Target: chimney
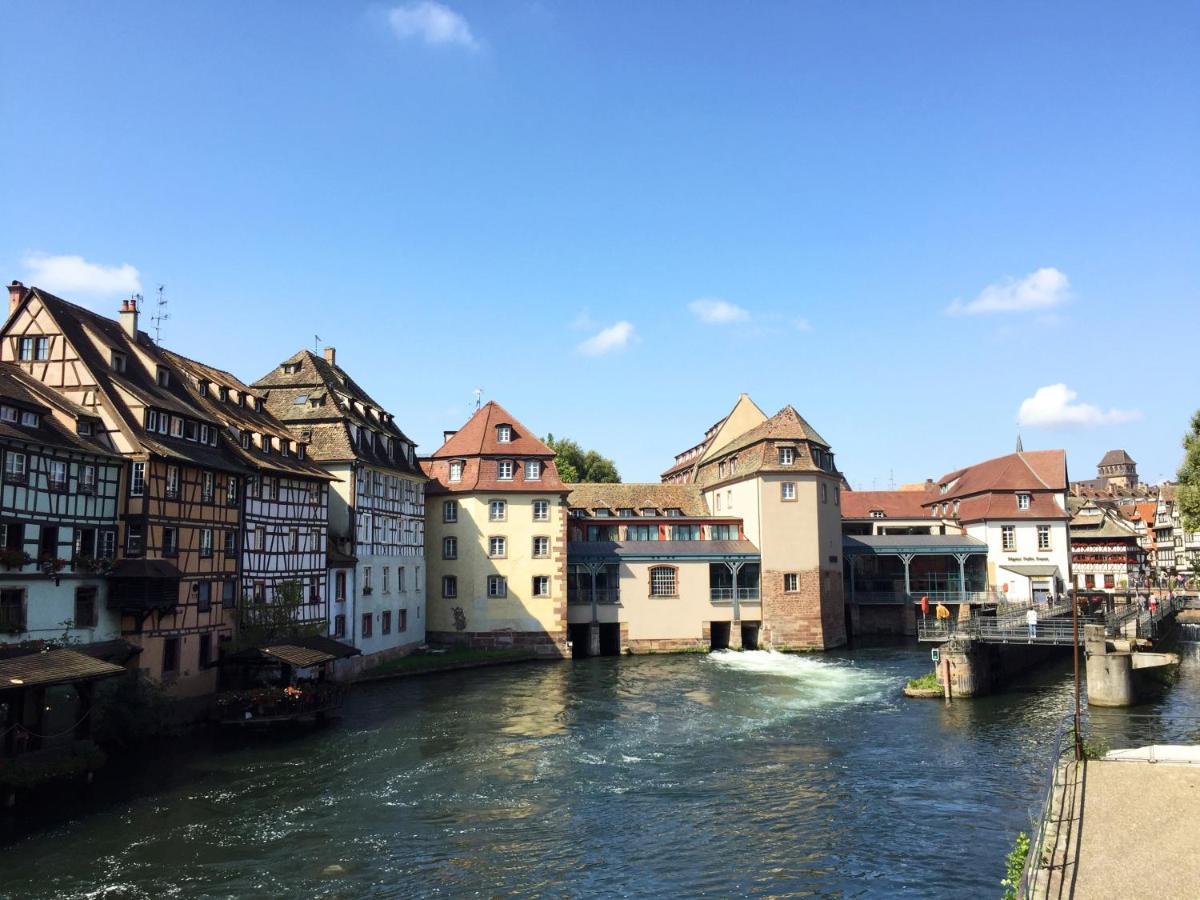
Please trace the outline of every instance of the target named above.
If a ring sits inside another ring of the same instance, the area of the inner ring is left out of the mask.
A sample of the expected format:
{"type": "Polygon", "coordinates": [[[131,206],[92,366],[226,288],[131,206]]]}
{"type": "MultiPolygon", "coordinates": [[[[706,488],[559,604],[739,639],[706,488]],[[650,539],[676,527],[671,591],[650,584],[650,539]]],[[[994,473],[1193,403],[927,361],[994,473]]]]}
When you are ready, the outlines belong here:
{"type": "Polygon", "coordinates": [[[26,287],[20,282],[14,279],[9,286],[10,296],[10,315],[15,311],[17,307],[22,301],[26,293],[26,287]]]}
{"type": "Polygon", "coordinates": [[[443,433],[443,443],[447,442],[458,433],[456,430],[445,430],[443,433]]]}
{"type": "Polygon", "coordinates": [[[331,365],[336,365],[336,348],[328,346],[324,348],[324,360],[331,365]]]}
{"type": "Polygon", "coordinates": [[[125,332],[132,340],[136,341],[138,330],[138,320],[139,314],[136,298],[130,298],[122,302],[119,318],[120,325],[125,332]]]}

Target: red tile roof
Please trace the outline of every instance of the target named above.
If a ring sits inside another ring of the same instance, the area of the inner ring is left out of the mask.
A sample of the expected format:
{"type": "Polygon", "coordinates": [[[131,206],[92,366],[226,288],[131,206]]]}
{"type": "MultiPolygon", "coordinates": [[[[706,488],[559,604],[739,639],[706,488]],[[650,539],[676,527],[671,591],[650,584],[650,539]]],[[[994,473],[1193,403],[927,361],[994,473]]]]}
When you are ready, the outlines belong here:
{"type": "Polygon", "coordinates": [[[948,490],[940,495],[940,499],[954,499],[990,491],[1033,491],[1040,490],[1067,491],[1066,453],[1062,450],[1017,452],[989,460],[947,474],[938,480],[939,485],[948,486],[948,490]]]}
{"type": "Polygon", "coordinates": [[[841,508],[843,518],[870,518],[873,510],[882,511],[887,518],[929,518],[930,512],[926,504],[938,496],[936,489],[927,490],[869,491],[844,491],[841,495],[841,508]]]}
{"type": "Polygon", "coordinates": [[[532,456],[553,458],[554,452],[530,430],[526,428],[501,406],[492,400],[478,409],[461,429],[454,434],[432,455],[432,459],[464,458],[475,456],[532,456]],[[511,441],[502,443],[497,440],[497,426],[505,424],[511,426],[511,441]]]}

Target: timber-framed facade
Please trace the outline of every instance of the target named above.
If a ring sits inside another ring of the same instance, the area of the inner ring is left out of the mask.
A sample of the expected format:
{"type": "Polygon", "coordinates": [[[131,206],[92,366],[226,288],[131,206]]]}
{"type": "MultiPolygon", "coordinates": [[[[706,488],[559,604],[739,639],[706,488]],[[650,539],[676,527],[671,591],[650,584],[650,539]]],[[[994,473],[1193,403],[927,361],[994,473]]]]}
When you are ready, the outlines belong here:
{"type": "Polygon", "coordinates": [[[183,374],[197,404],[222,423],[229,448],[251,474],[246,477],[240,531],[227,549],[241,553],[239,604],[244,613],[261,603],[275,602],[285,585],[293,584],[298,604],[296,615],[299,625],[324,624],[328,618],[329,582],[327,565],[329,490],[330,474],[308,458],[308,447],[266,410],[264,394],[246,385],[231,374],[167,350],[168,359],[183,374]]]}
{"type": "Polygon", "coordinates": [[[239,562],[237,550],[229,553],[226,535],[240,529],[244,467],[220,441],[221,422],[193,402],[181,374],[164,352],[139,329],[136,301],[124,301],[116,322],[39,289],[10,285],[10,313],[0,338],[0,360],[14,363],[27,374],[93,415],[98,435],[125,458],[115,563],[109,577],[107,607],[120,616],[120,631],[141,647],[139,666],[178,697],[210,693],[216,685],[216,664],[220,643],[233,635],[239,562]]]}
{"type": "Polygon", "coordinates": [[[61,639],[87,643],[116,637],[119,629],[117,618],[106,608],[107,578],[115,557],[121,461],[99,434],[99,419],[55,394],[11,364],[0,364],[0,450],[4,454],[0,490],[0,643],[61,639]]]}
{"type": "Polygon", "coordinates": [[[320,465],[331,478],[328,539],[326,561],[330,594],[328,617],[330,634],[360,649],[365,656],[387,656],[410,651],[425,641],[424,542],[425,480],[415,459],[415,446],[389,414],[337,364],[335,348],[326,348],[322,356],[303,349],[252,384],[265,399],[266,410],[285,424],[295,440],[306,446],[308,458],[320,465]]]}

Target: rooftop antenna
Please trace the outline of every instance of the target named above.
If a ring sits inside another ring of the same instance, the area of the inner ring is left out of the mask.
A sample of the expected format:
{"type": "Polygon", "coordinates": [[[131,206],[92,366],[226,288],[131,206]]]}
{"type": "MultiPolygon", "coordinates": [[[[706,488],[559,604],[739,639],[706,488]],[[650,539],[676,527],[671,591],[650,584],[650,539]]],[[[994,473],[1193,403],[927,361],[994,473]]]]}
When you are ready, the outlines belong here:
{"type": "Polygon", "coordinates": [[[481,399],[483,392],[483,388],[476,388],[473,392],[475,399],[475,408],[477,412],[481,407],[481,399]]]}
{"type": "Polygon", "coordinates": [[[895,491],[894,469],[889,469],[889,490],[895,491]]]}
{"type": "Polygon", "coordinates": [[[314,335],[314,353],[319,355],[320,349],[320,345],[321,339],[319,335],[314,335]]]}
{"type": "Polygon", "coordinates": [[[1016,452],[1020,453],[1024,452],[1022,440],[1020,435],[1018,432],[1016,443],[1016,452]]]}
{"type": "Polygon", "coordinates": [[[162,323],[170,318],[170,314],[166,310],[168,302],[165,296],[165,285],[160,284],[157,289],[156,312],[151,318],[154,324],[155,336],[155,343],[161,345],[161,333],[162,323]]]}

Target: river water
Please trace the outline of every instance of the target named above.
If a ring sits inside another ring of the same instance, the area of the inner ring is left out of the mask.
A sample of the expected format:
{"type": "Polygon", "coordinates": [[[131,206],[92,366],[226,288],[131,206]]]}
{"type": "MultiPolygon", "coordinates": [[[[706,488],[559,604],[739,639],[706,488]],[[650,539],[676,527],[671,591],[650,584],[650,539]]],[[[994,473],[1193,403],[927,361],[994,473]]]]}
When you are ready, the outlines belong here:
{"type": "MultiPolygon", "coordinates": [[[[62,898],[468,896],[668,896],[991,897],[999,894],[1005,856],[1037,801],[1057,723],[1070,704],[1071,684],[1067,665],[1043,671],[1001,695],[956,703],[905,700],[899,693],[906,678],[929,669],[927,648],[890,645],[808,657],[756,652],[531,663],[361,686],[354,691],[337,726],[287,740],[242,737],[154,760],[72,821],[43,827],[14,841],[0,856],[0,896],[62,898]]],[[[1196,682],[1200,663],[1189,657],[1184,682],[1196,682]]],[[[1182,683],[1174,689],[1196,695],[1200,683],[1182,683]]]]}

